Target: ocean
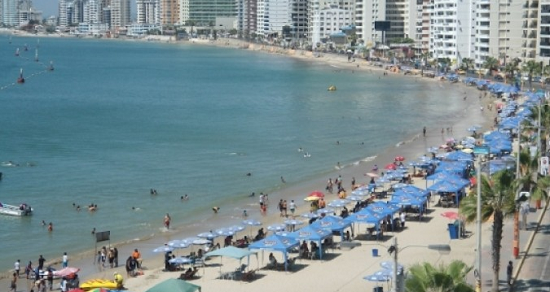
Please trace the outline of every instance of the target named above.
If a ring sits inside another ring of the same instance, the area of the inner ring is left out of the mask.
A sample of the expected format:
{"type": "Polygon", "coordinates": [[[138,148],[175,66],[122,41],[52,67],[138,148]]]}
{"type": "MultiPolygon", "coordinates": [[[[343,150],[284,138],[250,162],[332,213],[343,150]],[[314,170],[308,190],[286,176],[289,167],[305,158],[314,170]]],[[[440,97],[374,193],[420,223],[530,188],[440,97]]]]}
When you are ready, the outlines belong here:
{"type": "Polygon", "coordinates": [[[0,35],[0,172],[4,173],[0,186],[0,202],[15,205],[26,203],[34,207],[34,216],[24,218],[0,216],[1,270],[11,269],[16,259],[35,261],[41,253],[46,259],[59,258],[64,251],[74,255],[94,248],[94,237],[89,234],[92,229],[111,232],[111,242],[122,242],[157,236],[194,226],[205,231],[238,223],[244,208],[253,216],[257,215],[257,197],[249,197],[251,193],[272,193],[333,174],[337,164],[343,167],[369,161],[384,150],[421,133],[422,126],[439,129],[457,119],[465,106],[456,85],[440,82],[421,82],[406,76],[385,77],[380,73],[346,70],[325,64],[246,50],[197,45],[68,38],[22,38],[0,35]],[[162,223],[166,212],[172,217],[172,231],[165,230],[162,223]],[[22,67],[26,81],[23,85],[15,83],[22,67]],[[54,232],[48,233],[42,222],[53,222],[54,232]],[[86,205],[98,204],[98,212],[87,212],[86,205]],[[212,216],[211,206],[221,206],[218,216],[212,216]],[[187,193],[191,199],[183,202],[179,199],[187,193]],[[337,86],[337,91],[326,91],[330,85],[337,86]],[[55,71],[46,70],[52,60],[55,71]],[[151,196],[150,189],[156,189],[159,195],[151,196]],[[81,212],[74,209],[73,204],[82,206],[81,212]],[[305,158],[299,147],[311,155],[305,158]],[[34,61],[37,46],[39,62],[34,61]],[[15,56],[16,47],[20,49],[20,56],[15,56]]]}

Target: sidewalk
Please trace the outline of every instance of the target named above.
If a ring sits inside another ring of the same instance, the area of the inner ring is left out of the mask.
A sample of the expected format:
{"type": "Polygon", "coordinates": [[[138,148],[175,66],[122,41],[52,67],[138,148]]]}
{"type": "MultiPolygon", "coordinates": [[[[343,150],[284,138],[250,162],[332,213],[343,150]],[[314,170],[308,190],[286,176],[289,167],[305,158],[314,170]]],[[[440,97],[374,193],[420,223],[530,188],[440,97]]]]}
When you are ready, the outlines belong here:
{"type": "Polygon", "coordinates": [[[542,216],[538,229],[535,229],[536,225],[533,221],[530,229],[531,235],[530,234],[531,244],[522,255],[524,259],[523,265],[517,267],[515,278],[516,279],[512,291],[530,291],[528,292],[550,291],[550,213],[546,208],[546,214],[542,214],[543,210],[537,210],[537,219],[542,216]]]}
{"type": "MultiPolygon", "coordinates": [[[[504,223],[501,246],[501,252],[499,278],[499,283],[500,291],[528,291],[519,289],[527,281],[520,272],[527,269],[531,264],[528,259],[533,252],[530,248],[532,243],[536,228],[539,224],[539,220],[545,219],[547,222],[549,217],[546,213],[542,219],[546,207],[548,207],[546,203],[541,210],[534,210],[534,202],[531,202],[531,211],[527,216],[527,230],[520,230],[520,251],[518,259],[514,259],[512,246],[513,242],[513,235],[514,221],[513,216],[504,219],[504,223]],[[516,282],[514,289],[510,289],[506,282],[507,278],[506,270],[509,261],[512,261],[514,269],[513,279],[523,279],[516,282]]],[[[482,285],[482,291],[490,291],[492,286],[493,271],[492,260],[492,245],[491,241],[492,235],[492,223],[482,225],[482,263],[481,267],[482,285]]],[[[521,225],[521,215],[520,217],[520,227],[521,225]]]]}
{"type": "MultiPolygon", "coordinates": [[[[533,239],[532,238],[536,226],[538,226],[539,219],[547,207],[546,203],[542,210],[534,210],[534,202],[531,202],[531,211],[527,216],[527,230],[520,230],[520,253],[518,259],[514,259],[512,246],[513,242],[513,235],[514,221],[513,216],[504,219],[504,223],[501,246],[499,280],[500,291],[528,291],[526,290],[511,290],[507,283],[507,275],[506,273],[508,262],[512,261],[514,269],[513,278],[517,278],[523,265],[524,270],[529,263],[528,261],[523,262],[526,252],[529,253],[529,248],[533,239]]],[[[488,222],[482,225],[482,263],[481,267],[482,287],[482,291],[490,291],[492,286],[493,278],[492,253],[492,223],[488,222]]],[[[520,217],[520,227],[521,225],[521,215],[520,217]]],[[[543,217],[548,218],[547,214],[543,217]]]]}

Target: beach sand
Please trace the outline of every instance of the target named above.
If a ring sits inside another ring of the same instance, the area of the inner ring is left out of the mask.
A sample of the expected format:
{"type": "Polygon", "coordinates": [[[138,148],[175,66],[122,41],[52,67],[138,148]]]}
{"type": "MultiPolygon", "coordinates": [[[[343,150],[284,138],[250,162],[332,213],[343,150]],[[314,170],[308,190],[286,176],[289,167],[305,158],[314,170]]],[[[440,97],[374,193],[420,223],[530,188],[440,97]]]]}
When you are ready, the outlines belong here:
{"type": "MultiPolygon", "coordinates": [[[[384,241],[359,241],[362,245],[351,250],[337,250],[329,251],[325,260],[298,260],[295,269],[290,272],[275,271],[260,269],[254,281],[248,282],[217,279],[221,272],[231,272],[240,265],[235,260],[214,258],[207,261],[208,266],[200,271],[200,278],[191,282],[201,286],[204,291],[278,291],[283,290],[294,291],[305,289],[315,291],[347,291],[370,290],[378,284],[361,279],[380,269],[379,262],[392,259],[385,250],[391,245],[393,232],[388,232],[384,241]],[[380,256],[375,258],[371,255],[373,247],[379,249],[380,256]]],[[[421,132],[423,125],[413,125],[419,129],[417,134],[378,154],[373,160],[346,166],[329,174],[324,178],[318,178],[295,185],[290,185],[283,189],[269,194],[270,204],[267,216],[260,216],[258,208],[251,207],[250,218],[261,219],[264,228],[273,223],[283,223],[275,205],[280,199],[295,200],[298,205],[297,214],[308,212],[309,206],[303,199],[303,195],[315,190],[324,190],[327,178],[342,175],[344,188],[349,189],[351,178],[355,177],[358,184],[368,184],[368,177],[364,176],[375,163],[381,167],[393,161],[394,157],[398,155],[414,160],[426,153],[428,147],[441,145],[450,137],[461,138],[468,135],[466,129],[474,124],[483,126],[482,132],[490,129],[496,111],[480,111],[480,107],[494,101],[494,98],[478,98],[479,92],[474,88],[459,84],[455,84],[457,90],[463,91],[468,96],[466,109],[457,113],[458,122],[444,126],[453,128],[453,133],[441,133],[441,128],[428,127],[427,137],[423,138],[421,132]]],[[[399,254],[399,262],[407,267],[414,263],[427,261],[433,264],[459,259],[473,266],[474,260],[474,237],[458,240],[450,240],[447,229],[449,220],[439,215],[442,211],[455,210],[456,208],[443,209],[438,207],[431,207],[424,222],[408,221],[406,230],[395,233],[400,247],[404,249],[399,254]],[[452,250],[450,254],[442,255],[424,248],[406,246],[421,246],[450,243],[452,250]]],[[[113,279],[113,272],[118,271],[125,275],[124,262],[134,248],[138,248],[143,254],[144,275],[125,280],[125,286],[130,291],[144,291],[165,279],[178,277],[180,272],[162,272],[164,254],[154,254],[150,250],[172,239],[180,239],[208,231],[199,225],[195,225],[173,232],[166,232],[144,240],[123,243],[118,245],[120,267],[115,269],[101,269],[94,264],[94,250],[78,258],[71,257],[69,265],[81,268],[80,277],[82,281],[98,278],[113,279]]],[[[371,66],[369,62],[359,59],[354,62],[348,62],[345,55],[326,55],[316,58],[310,52],[287,50],[267,46],[249,45],[247,49],[270,53],[281,54],[314,62],[324,62],[334,67],[349,70],[362,70],[382,74],[383,68],[371,66]]],[[[247,45],[239,41],[222,39],[215,42],[196,42],[197,46],[205,44],[238,48],[243,48],[247,45]]],[[[249,269],[263,268],[267,263],[268,253],[259,252],[257,257],[251,257],[249,269]]],[[[30,291],[31,282],[22,278],[18,283],[18,291],[30,291]]],[[[237,238],[256,233],[257,227],[238,233],[237,238]]],[[[415,179],[414,184],[425,189],[427,183],[421,179],[415,179]]],[[[410,77],[429,82],[442,82],[435,79],[422,78],[418,75],[410,77]]],[[[191,249],[175,250],[176,255],[188,254],[191,249]]],[[[327,203],[334,199],[337,195],[325,193],[327,203]]],[[[49,262],[60,269],[59,258],[49,262]]],[[[8,287],[8,280],[4,278],[0,283],[4,287],[8,287]]],[[[275,251],[274,256],[281,262],[283,256],[275,251]]],[[[219,238],[215,241],[223,245],[223,238],[219,238]]],[[[392,78],[395,73],[389,73],[388,78],[392,78]]],[[[489,229],[489,225],[484,225],[484,231],[489,229]]],[[[98,243],[98,248],[108,243],[98,243]]],[[[22,267],[27,263],[22,257],[22,267]]],[[[388,284],[380,283],[386,290],[388,284]]],[[[253,198],[255,206],[258,199],[253,198]]],[[[364,233],[362,227],[358,234],[364,233]]]]}

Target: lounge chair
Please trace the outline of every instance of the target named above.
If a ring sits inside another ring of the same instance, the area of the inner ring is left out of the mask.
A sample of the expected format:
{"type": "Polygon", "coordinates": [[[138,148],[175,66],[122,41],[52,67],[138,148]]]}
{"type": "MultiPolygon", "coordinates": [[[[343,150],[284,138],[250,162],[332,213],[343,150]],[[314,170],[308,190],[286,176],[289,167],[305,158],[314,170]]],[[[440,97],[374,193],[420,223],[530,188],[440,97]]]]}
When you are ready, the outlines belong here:
{"type": "Polygon", "coordinates": [[[249,271],[242,274],[241,279],[243,281],[250,281],[254,279],[255,277],[256,270],[249,270],[249,271]]]}
{"type": "Polygon", "coordinates": [[[190,280],[194,279],[197,273],[198,273],[198,269],[193,269],[193,270],[185,272],[186,273],[181,273],[179,278],[177,279],[184,280],[190,280]]]}

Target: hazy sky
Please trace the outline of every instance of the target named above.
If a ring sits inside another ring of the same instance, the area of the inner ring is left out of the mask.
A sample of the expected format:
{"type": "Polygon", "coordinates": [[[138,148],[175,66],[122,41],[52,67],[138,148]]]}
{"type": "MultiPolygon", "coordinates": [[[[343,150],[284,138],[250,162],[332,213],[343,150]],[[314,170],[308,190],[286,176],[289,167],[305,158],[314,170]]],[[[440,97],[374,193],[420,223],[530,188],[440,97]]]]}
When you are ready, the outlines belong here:
{"type": "MultiPolygon", "coordinates": [[[[57,0],[33,0],[33,6],[39,10],[43,11],[43,18],[47,18],[52,15],[58,16],[58,5],[59,1],[57,0]]],[[[131,18],[134,19],[135,11],[136,1],[134,0],[130,0],[131,6],[131,18]]]]}

